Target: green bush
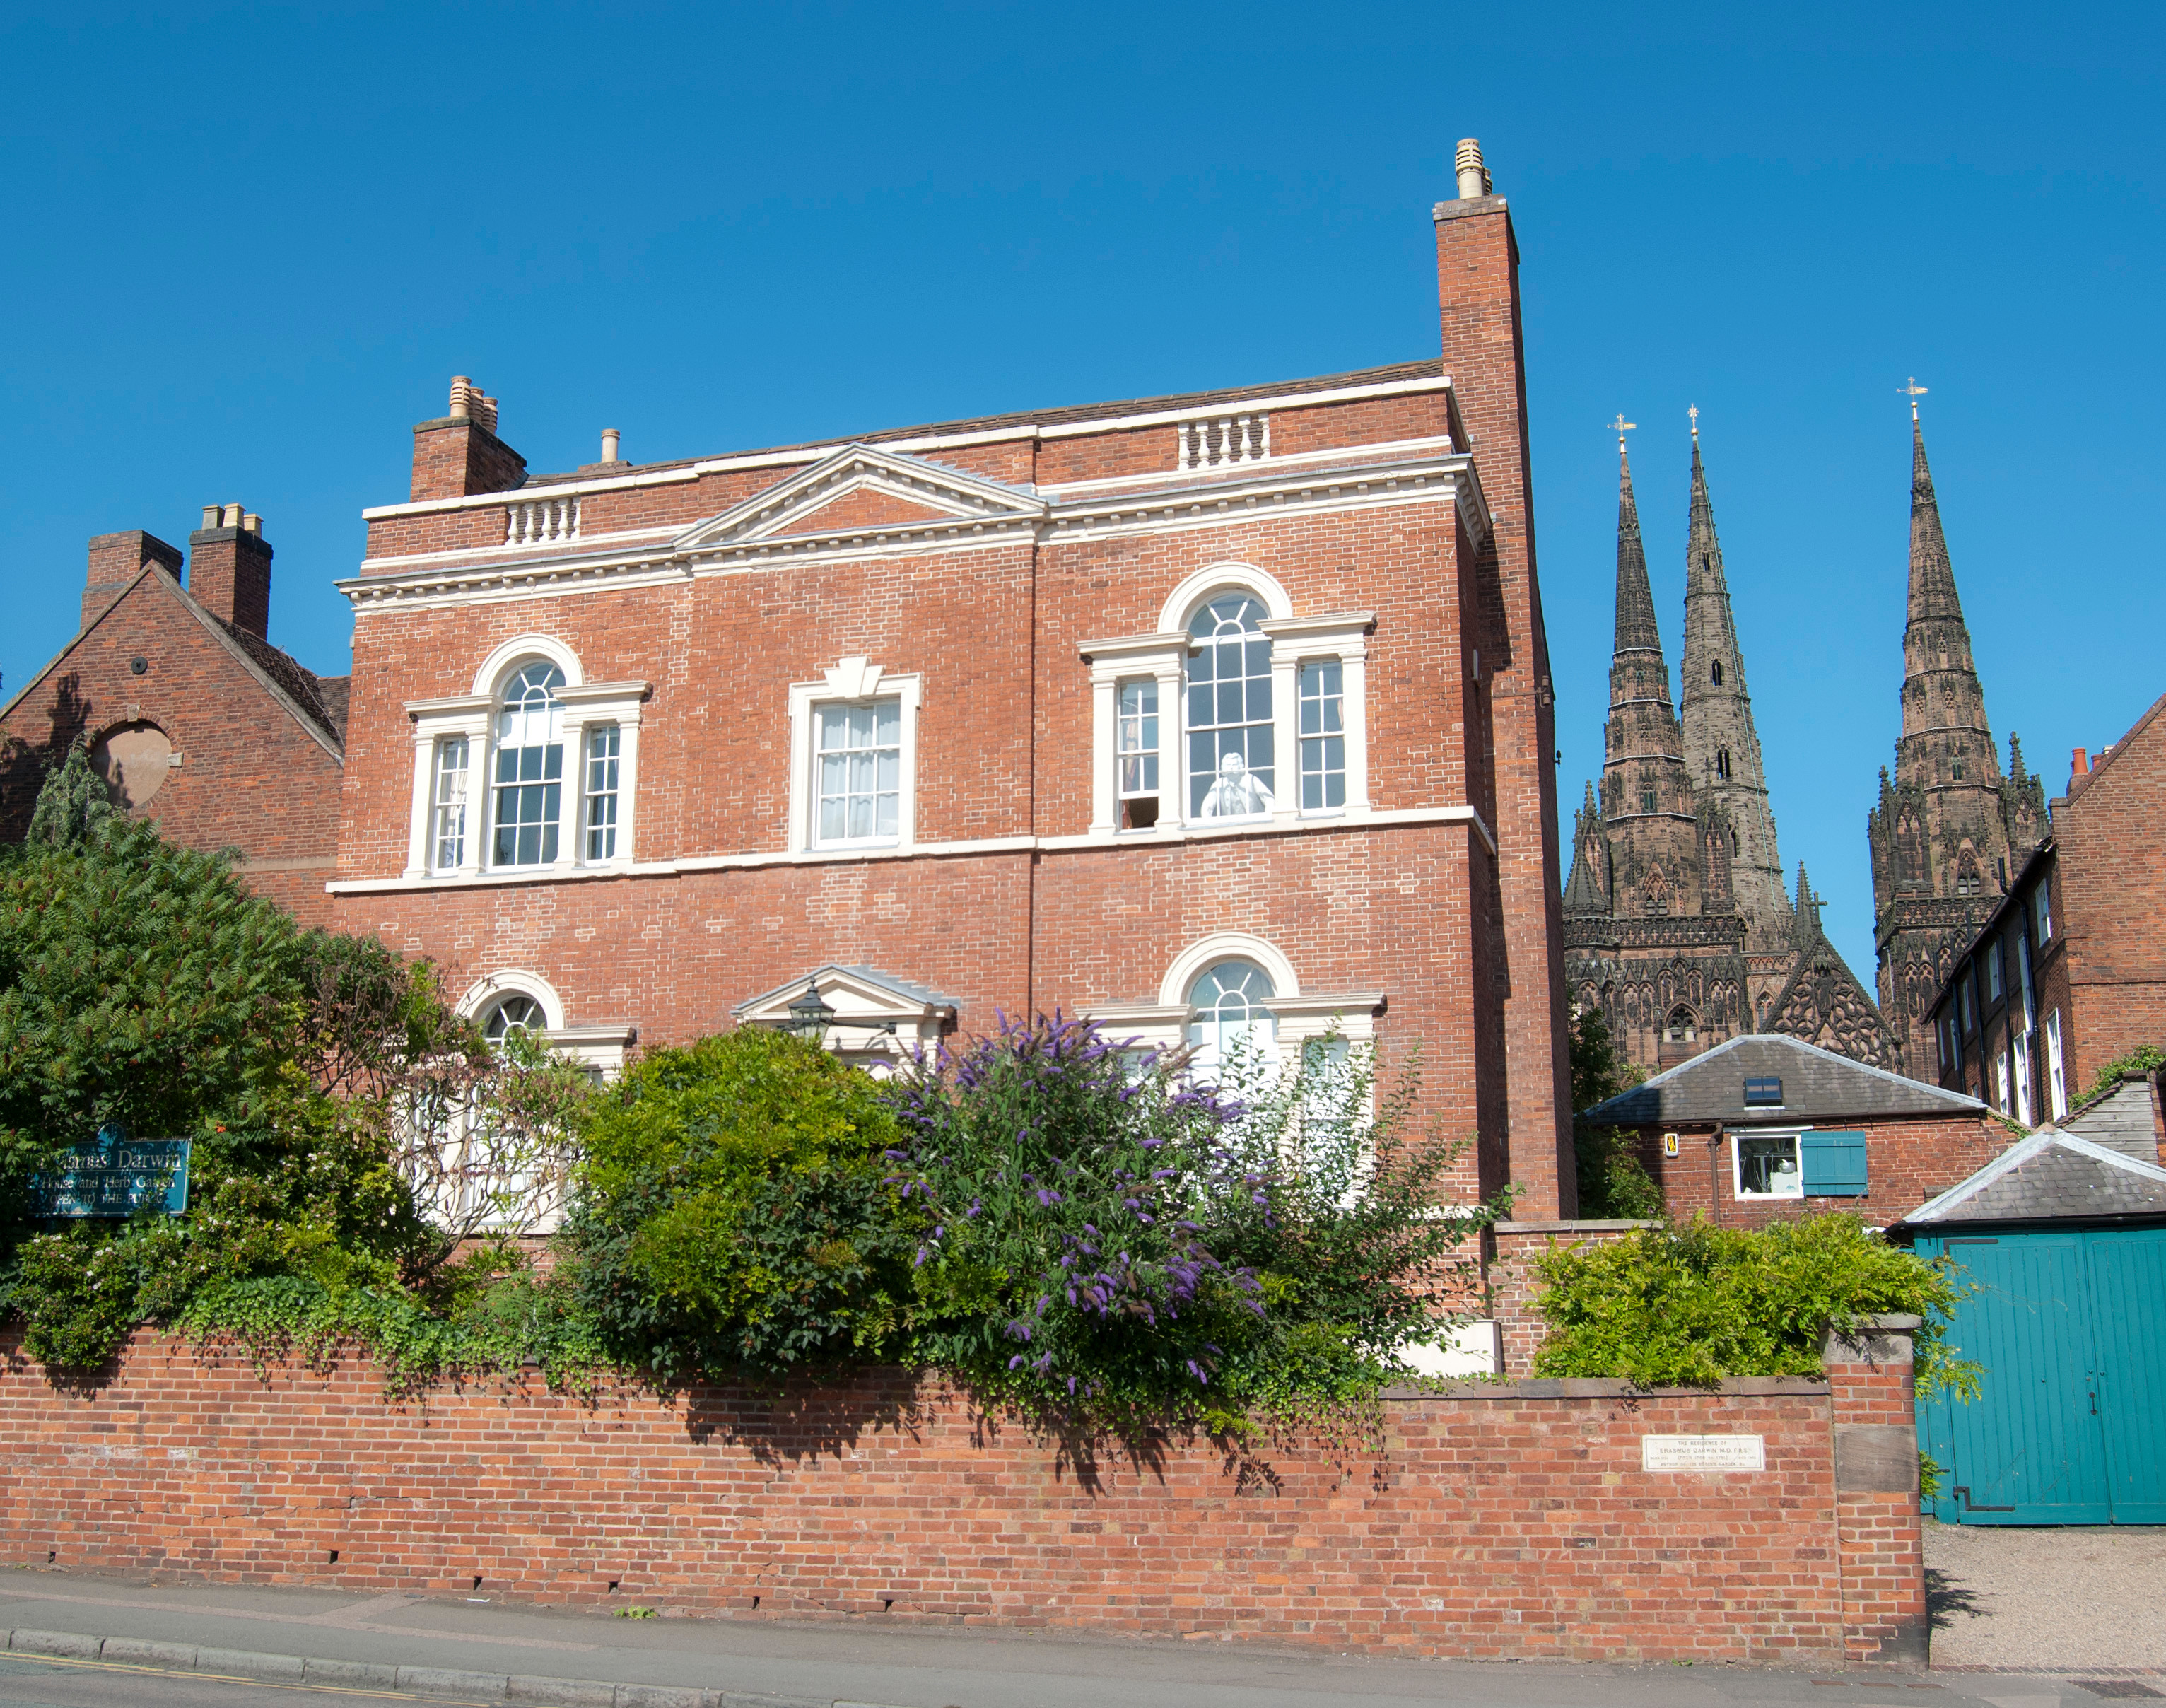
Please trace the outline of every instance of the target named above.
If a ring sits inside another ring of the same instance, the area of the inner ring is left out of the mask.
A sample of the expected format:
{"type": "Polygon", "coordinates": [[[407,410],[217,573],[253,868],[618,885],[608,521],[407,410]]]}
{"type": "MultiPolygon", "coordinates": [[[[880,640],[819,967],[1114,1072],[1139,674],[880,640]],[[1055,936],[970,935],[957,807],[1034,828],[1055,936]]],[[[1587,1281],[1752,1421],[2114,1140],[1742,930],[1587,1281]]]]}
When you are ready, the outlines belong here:
{"type": "Polygon", "coordinates": [[[579,1303],[610,1354],[668,1382],[736,1371],[769,1375],[852,1356],[880,1359],[897,1351],[915,1239],[883,1154],[895,1140],[895,1123],[874,1081],[816,1046],[767,1029],[744,1028],[682,1048],[652,1050],[593,1103],[584,1122],[567,1237],[579,1303]]]}
{"type": "Polygon", "coordinates": [[[1947,1315],[1961,1296],[1942,1261],[1928,1261],[1873,1235],[1853,1215],[1825,1214],[1776,1222],[1757,1230],[1715,1228],[1703,1222],[1633,1233],[1616,1240],[1555,1250],[1538,1261],[1535,1270],[1546,1288],[1535,1302],[1551,1330],[1534,1363],[1539,1376],[1624,1378],[1645,1386],[1708,1386],[1730,1377],[1819,1374],[1823,1335],[1878,1312],[1908,1312],[1926,1319],[1918,1340],[1920,1389],[1969,1383],[1973,1373],[1950,1358],[1941,1337],[1947,1315]]]}
{"type": "Polygon", "coordinates": [[[1262,1310],[1254,1274],[1224,1264],[1209,1246],[1204,1219],[1229,1195],[1264,1191],[1261,1177],[1244,1172],[1220,1142],[1228,1113],[1213,1094],[1154,1067],[1132,1076],[1120,1050],[1085,1022],[1041,1018],[922,1065],[892,1091],[901,1138],[892,1156],[905,1194],[923,1209],[927,1229],[914,1256],[916,1350],[986,1391],[1033,1402],[1123,1410],[1201,1399],[1219,1375],[1227,1353],[1262,1310]]]}

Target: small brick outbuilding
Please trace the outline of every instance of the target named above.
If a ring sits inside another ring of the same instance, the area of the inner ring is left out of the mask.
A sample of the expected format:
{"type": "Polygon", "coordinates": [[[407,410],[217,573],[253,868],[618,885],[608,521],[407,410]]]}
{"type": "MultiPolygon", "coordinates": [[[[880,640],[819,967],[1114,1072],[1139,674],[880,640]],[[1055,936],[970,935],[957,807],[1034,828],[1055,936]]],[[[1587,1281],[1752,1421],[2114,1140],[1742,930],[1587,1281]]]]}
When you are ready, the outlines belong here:
{"type": "Polygon", "coordinates": [[[1785,1034],[1753,1034],[1734,1039],[1578,1115],[1580,1124],[1635,1130],[1639,1157],[1661,1189],[1669,1214],[1684,1219],[1699,1214],[1723,1226],[1758,1226],[1789,1215],[1829,1209],[1852,1210],[1875,1223],[1889,1223],[1970,1175],[2004,1150],[2015,1137],[1978,1099],[1874,1068],[1785,1034]]]}

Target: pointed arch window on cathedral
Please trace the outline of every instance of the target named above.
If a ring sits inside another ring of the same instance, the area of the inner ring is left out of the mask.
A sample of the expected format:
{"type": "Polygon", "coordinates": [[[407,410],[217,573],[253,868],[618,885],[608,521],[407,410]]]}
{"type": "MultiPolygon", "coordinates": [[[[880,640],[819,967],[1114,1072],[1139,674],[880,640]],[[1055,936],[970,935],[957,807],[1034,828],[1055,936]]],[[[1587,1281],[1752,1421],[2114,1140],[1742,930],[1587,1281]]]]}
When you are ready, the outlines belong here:
{"type": "Polygon", "coordinates": [[[1966,845],[1959,857],[1955,879],[1955,893],[1958,896],[1971,896],[1979,894],[1983,886],[1980,870],[1974,852],[1966,845]]]}
{"type": "Polygon", "coordinates": [[[1689,1007],[1681,1005],[1671,1012],[1665,1025],[1665,1041],[1674,1044],[1697,1041],[1697,1018],[1689,1007]]]}
{"type": "Polygon", "coordinates": [[[1643,812],[1651,814],[1657,811],[1657,793],[1653,788],[1644,789],[1641,796],[1641,809],[1643,812]]]}
{"type": "Polygon", "coordinates": [[[1724,674],[1723,664],[1719,658],[1711,663],[1711,683],[1715,685],[1721,685],[1724,681],[1724,674]]]}
{"type": "Polygon", "coordinates": [[[1730,751],[1725,748],[1717,749],[1715,759],[1715,767],[1718,775],[1724,780],[1729,780],[1732,775],[1730,751]]]}

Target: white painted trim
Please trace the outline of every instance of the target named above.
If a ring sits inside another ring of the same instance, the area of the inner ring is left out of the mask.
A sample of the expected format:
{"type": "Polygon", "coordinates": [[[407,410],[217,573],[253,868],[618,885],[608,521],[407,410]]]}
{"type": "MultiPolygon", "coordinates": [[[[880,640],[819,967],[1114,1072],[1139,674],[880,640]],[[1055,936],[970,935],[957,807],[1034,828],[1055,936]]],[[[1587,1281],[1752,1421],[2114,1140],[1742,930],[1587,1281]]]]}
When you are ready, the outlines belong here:
{"type": "Polygon", "coordinates": [[[1328,447],[1296,454],[1274,453],[1263,462],[1197,468],[1139,471],[1083,480],[1039,483],[1038,489],[1056,503],[1119,491],[1182,484],[1206,491],[1219,482],[1252,479],[1261,466],[1282,473],[1362,459],[1376,460],[1397,455],[1412,459],[1458,454],[1460,448],[1449,436],[1430,436],[1419,438],[1328,447]]]}
{"type": "Polygon", "coordinates": [[[1451,376],[1438,375],[1408,380],[1373,383],[1317,391],[1275,394],[1048,426],[1027,421],[1005,427],[889,438],[876,433],[795,447],[721,456],[684,465],[485,493],[364,508],[362,518],[372,521],[500,505],[541,496],[569,496],[695,480],[707,473],[816,462],[836,449],[862,442],[895,453],[1023,440],[1071,438],[1244,413],[1299,410],[1344,403],[1452,389],[1451,376]]]}
{"type": "Polygon", "coordinates": [[[456,1012],[468,1018],[477,1019],[499,998],[515,994],[527,996],[540,1004],[549,1029],[563,1029],[567,1023],[565,1005],[554,986],[543,975],[526,969],[512,968],[494,972],[471,985],[456,1006],[456,1012]]]}
{"type": "Polygon", "coordinates": [[[1158,627],[1160,632],[1181,634],[1186,640],[1188,624],[1196,612],[1218,592],[1237,590],[1254,594],[1265,605],[1270,618],[1290,618],[1292,615],[1292,601],[1277,579],[1255,565],[1231,560],[1214,563],[1190,574],[1173,590],[1162,607],[1158,627]]]}
{"type": "Polygon", "coordinates": [[[556,637],[531,632],[508,640],[494,648],[476,673],[470,693],[475,696],[489,696],[492,701],[501,691],[503,683],[515,665],[534,656],[546,657],[563,672],[567,686],[578,686],[584,682],[583,668],[575,652],[556,637]]]}
{"type": "Polygon", "coordinates": [[[1802,1134],[1815,1129],[1809,1125],[1784,1126],[1771,1128],[1730,1128],[1733,1201],[1741,1203],[1801,1202],[1805,1197],[1802,1162],[1802,1134]],[[1746,1137],[1756,1140],[1788,1137],[1793,1141],[1793,1153],[1798,1165],[1798,1190],[1794,1192],[1745,1192],[1741,1187],[1741,1140],[1746,1137]]]}
{"type": "Polygon", "coordinates": [[[1197,940],[1177,954],[1160,983],[1159,1003],[1168,1007],[1191,1002],[1190,988],[1213,964],[1228,960],[1245,960],[1260,967],[1272,980],[1275,997],[1298,998],[1300,992],[1298,976],[1290,960],[1281,950],[1261,938],[1239,932],[1218,932],[1197,940]]]}
{"type": "Polygon", "coordinates": [[[618,861],[607,867],[567,870],[531,869],[453,875],[330,880],[326,893],[346,895],[586,880],[605,878],[666,878],[702,872],[788,865],[837,865],[880,859],[968,858],[1039,851],[1058,853],[1173,846],[1187,842],[1292,834],[1310,834],[1454,823],[1468,824],[1492,857],[1497,852],[1493,838],[1473,806],[1456,806],[1331,815],[1283,825],[1275,821],[1250,821],[1209,828],[1123,833],[1111,838],[1086,834],[1054,837],[1019,836],[914,843],[909,847],[876,847],[797,851],[779,850],[724,855],[685,856],[655,861],[618,861]]]}

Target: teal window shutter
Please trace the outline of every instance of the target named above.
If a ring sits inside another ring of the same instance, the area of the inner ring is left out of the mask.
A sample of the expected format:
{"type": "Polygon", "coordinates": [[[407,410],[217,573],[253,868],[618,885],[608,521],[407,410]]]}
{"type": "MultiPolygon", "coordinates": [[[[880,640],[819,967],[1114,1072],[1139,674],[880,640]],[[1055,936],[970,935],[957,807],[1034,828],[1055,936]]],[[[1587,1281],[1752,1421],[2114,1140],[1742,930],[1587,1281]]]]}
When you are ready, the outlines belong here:
{"type": "Polygon", "coordinates": [[[1865,1135],[1862,1131],[1811,1131],[1802,1133],[1799,1140],[1803,1189],[1806,1196],[1862,1196],[1868,1191],[1865,1135]]]}

